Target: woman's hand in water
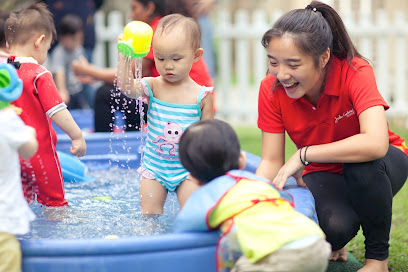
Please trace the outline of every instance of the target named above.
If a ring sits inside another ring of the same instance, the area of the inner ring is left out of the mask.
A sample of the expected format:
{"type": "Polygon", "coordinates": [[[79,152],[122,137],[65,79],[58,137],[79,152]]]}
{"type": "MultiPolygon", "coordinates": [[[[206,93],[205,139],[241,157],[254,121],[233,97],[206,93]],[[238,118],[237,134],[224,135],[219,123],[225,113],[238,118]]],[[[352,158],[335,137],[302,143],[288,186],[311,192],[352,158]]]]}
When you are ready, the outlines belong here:
{"type": "Polygon", "coordinates": [[[304,168],[304,166],[300,160],[299,153],[300,155],[300,150],[298,150],[292,156],[285,164],[281,167],[276,176],[273,180],[273,184],[279,189],[283,189],[284,186],[287,180],[290,176],[293,176],[296,180],[298,185],[303,187],[307,185],[303,182],[302,175],[304,168]]]}

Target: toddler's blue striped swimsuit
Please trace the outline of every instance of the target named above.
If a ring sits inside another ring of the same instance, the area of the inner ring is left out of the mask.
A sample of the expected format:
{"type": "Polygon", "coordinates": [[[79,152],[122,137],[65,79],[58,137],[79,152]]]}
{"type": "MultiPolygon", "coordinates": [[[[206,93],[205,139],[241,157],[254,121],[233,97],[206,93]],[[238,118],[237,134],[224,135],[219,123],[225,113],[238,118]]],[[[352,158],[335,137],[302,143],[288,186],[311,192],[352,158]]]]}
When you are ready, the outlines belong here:
{"type": "Polygon", "coordinates": [[[144,169],[149,171],[154,177],[158,181],[169,191],[175,191],[178,186],[186,179],[188,173],[183,167],[180,162],[178,149],[180,137],[187,127],[201,119],[201,109],[200,104],[206,87],[203,86],[197,99],[197,104],[175,104],[162,101],[154,97],[151,89],[147,82],[145,82],[148,89],[150,98],[147,116],[147,132],[143,163],[142,165],[144,169]]]}

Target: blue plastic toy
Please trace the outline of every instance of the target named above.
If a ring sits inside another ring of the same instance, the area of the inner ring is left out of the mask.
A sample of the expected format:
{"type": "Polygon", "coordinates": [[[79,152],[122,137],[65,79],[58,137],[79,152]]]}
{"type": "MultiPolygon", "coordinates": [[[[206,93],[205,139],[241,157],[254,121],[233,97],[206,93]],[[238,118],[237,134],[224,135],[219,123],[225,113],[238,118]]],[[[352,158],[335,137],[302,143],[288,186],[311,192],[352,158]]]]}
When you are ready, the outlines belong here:
{"type": "Polygon", "coordinates": [[[64,182],[69,182],[73,183],[78,182],[86,182],[95,181],[95,178],[91,177],[87,175],[88,170],[87,166],[76,157],[72,155],[59,151],[57,151],[58,156],[60,163],[62,171],[64,182]]]}
{"type": "Polygon", "coordinates": [[[0,110],[10,106],[10,102],[16,100],[21,95],[23,88],[22,80],[18,78],[17,73],[14,67],[9,64],[1,63],[0,66],[0,110]]]}

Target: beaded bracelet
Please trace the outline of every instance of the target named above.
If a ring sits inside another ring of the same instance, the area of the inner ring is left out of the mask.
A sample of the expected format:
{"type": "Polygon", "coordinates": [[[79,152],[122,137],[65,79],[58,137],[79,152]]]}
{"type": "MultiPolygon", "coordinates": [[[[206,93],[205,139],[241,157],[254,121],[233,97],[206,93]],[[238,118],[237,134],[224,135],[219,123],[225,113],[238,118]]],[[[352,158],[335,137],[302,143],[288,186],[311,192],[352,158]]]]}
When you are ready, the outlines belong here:
{"type": "Polygon", "coordinates": [[[306,161],[306,154],[307,150],[310,145],[309,145],[305,147],[304,157],[304,161],[302,158],[302,151],[304,147],[301,147],[299,151],[299,153],[300,161],[301,161],[303,165],[307,166],[309,163],[310,162],[306,161]]]}
{"type": "Polygon", "coordinates": [[[307,165],[310,163],[306,160],[306,154],[307,150],[310,145],[306,146],[304,154],[304,163],[302,164],[307,165]]]}

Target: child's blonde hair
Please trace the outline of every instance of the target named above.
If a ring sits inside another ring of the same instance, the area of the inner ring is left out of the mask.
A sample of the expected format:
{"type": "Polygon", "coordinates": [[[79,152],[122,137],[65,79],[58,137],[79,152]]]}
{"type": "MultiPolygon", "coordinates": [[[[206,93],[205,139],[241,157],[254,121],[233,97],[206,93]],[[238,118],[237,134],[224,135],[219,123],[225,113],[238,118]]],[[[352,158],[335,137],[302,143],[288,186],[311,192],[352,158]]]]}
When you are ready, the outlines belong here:
{"type": "Polygon", "coordinates": [[[201,31],[199,26],[197,22],[193,18],[184,16],[180,14],[171,14],[162,18],[159,22],[154,33],[162,34],[167,33],[176,27],[182,27],[186,37],[190,40],[193,49],[197,49],[201,47],[201,31]]]}
{"type": "Polygon", "coordinates": [[[19,11],[11,13],[5,24],[5,35],[7,43],[11,47],[14,45],[22,45],[26,43],[35,35],[39,33],[52,36],[52,41],[56,40],[56,31],[55,27],[52,13],[48,9],[45,3],[39,2],[34,2],[19,11]]]}

